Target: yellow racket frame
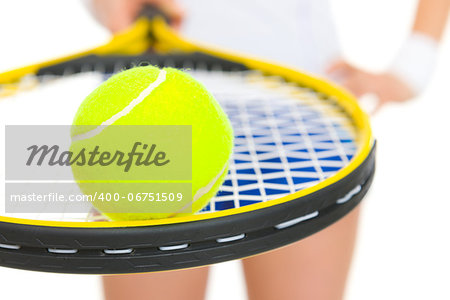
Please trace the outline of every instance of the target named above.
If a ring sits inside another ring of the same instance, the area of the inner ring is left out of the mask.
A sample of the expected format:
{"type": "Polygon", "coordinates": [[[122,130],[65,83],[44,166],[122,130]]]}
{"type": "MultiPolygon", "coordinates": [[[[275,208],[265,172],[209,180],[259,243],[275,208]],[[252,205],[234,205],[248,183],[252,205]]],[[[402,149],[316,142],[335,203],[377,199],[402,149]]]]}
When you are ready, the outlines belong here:
{"type": "Polygon", "coordinates": [[[157,17],[152,20],[144,19],[138,20],[133,27],[126,31],[116,35],[106,44],[90,50],[48,61],[35,64],[6,72],[0,74],[0,96],[2,88],[6,95],[20,90],[20,83],[23,78],[35,75],[42,68],[88,55],[136,55],[141,54],[151,47],[160,52],[179,52],[183,53],[200,52],[211,55],[245,65],[250,69],[256,69],[268,75],[280,76],[292,82],[309,87],[320,93],[330,96],[350,115],[357,130],[356,142],[358,146],[358,150],[348,165],[343,168],[334,175],[315,185],[278,199],[227,210],[203,214],[161,219],[138,221],[117,221],[83,222],[53,221],[24,219],[0,216],[0,222],[4,222],[40,226],[88,228],[129,227],[159,225],[197,221],[222,217],[261,209],[284,203],[312,193],[324,188],[344,178],[358,167],[368,156],[373,146],[374,142],[368,116],[359,106],[355,97],[344,89],[324,79],[275,63],[261,60],[230,51],[223,50],[216,47],[188,40],[182,37],[169,27],[163,18],[157,17]]]}

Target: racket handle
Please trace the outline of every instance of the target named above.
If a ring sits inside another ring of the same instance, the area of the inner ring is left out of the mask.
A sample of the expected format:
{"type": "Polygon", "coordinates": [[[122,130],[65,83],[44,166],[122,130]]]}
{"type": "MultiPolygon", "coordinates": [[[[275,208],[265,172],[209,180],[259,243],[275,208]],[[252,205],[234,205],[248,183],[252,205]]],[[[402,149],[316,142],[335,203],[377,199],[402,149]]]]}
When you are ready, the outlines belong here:
{"type": "Polygon", "coordinates": [[[172,21],[169,16],[157,7],[153,5],[146,4],[141,11],[139,15],[139,17],[144,17],[150,20],[151,20],[157,17],[162,17],[169,25],[173,22],[172,21]]]}

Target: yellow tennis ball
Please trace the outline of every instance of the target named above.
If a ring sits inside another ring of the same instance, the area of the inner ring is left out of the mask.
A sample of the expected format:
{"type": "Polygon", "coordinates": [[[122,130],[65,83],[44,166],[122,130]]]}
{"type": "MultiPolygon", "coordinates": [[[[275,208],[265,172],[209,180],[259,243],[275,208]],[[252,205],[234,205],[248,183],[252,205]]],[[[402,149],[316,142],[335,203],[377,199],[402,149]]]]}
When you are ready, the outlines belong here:
{"type": "MultiPolygon", "coordinates": [[[[112,151],[115,145],[121,144],[132,132],[111,138],[113,125],[191,125],[192,169],[192,210],[188,213],[195,213],[205,206],[216,193],[223,182],[228,170],[228,162],[233,148],[233,134],[231,125],[225,113],[209,91],[200,83],[187,73],[173,68],[161,69],[151,66],[133,68],[115,75],[103,83],[82,102],[73,120],[71,149],[74,157],[83,148],[88,149],[97,145],[112,151]]],[[[113,180],[141,180],[136,173],[136,168],[131,167],[128,172],[124,172],[122,165],[105,172],[103,168],[85,168],[73,162],[72,171],[77,182],[84,194],[92,196],[95,192],[95,183],[85,183],[89,180],[106,180],[107,190],[113,192],[120,192],[124,195],[134,192],[124,190],[126,185],[116,184],[113,180]]],[[[126,200],[117,202],[112,200],[91,202],[97,209],[113,220],[139,220],[170,217],[187,214],[182,210],[169,213],[123,213],[109,212],[112,205],[119,206],[119,210],[137,204],[126,200]]],[[[148,144],[152,144],[150,132],[148,144]]],[[[179,151],[187,151],[191,149],[179,149],[179,151]]]]}

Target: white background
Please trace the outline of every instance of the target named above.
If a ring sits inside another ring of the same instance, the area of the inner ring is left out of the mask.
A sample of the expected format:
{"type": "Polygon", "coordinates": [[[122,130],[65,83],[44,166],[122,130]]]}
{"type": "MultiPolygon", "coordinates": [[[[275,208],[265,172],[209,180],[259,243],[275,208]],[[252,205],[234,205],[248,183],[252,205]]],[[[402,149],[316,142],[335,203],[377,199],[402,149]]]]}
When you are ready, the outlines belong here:
{"type": "MultiPolygon", "coordinates": [[[[376,179],[371,192],[365,201],[356,254],[350,278],[346,300],[393,299],[450,299],[450,199],[448,187],[450,164],[449,119],[450,103],[448,88],[450,76],[450,30],[447,30],[441,49],[440,61],[434,77],[427,91],[419,98],[405,104],[388,106],[372,119],[373,125],[378,141],[378,166],[376,179]]],[[[108,41],[108,33],[92,20],[78,0],[52,1],[1,0],[0,5],[0,71],[87,48],[108,41]]],[[[399,47],[411,23],[415,1],[405,0],[342,0],[334,2],[340,35],[346,57],[358,65],[369,69],[378,70],[387,65],[399,47]]],[[[1,299],[102,299],[98,276],[48,274],[0,268],[1,299]]],[[[245,299],[245,287],[238,262],[228,262],[213,267],[208,290],[208,299],[245,299]]],[[[0,116],[9,115],[11,122],[16,123],[25,120],[43,123],[52,114],[58,124],[71,123],[55,116],[58,112],[38,112],[39,103],[31,103],[21,106],[0,103],[0,116]]],[[[86,87],[76,92],[71,90],[66,92],[81,98],[93,87],[86,87]]],[[[68,111],[77,107],[77,103],[64,105],[68,111]]],[[[61,102],[66,100],[65,91],[61,91],[61,102]]]]}

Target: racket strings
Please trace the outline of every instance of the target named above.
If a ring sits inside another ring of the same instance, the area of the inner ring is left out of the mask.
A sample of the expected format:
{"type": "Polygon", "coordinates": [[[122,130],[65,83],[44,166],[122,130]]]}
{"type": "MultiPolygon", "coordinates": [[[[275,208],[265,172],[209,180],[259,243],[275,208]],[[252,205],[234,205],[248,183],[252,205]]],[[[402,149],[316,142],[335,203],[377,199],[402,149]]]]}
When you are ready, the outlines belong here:
{"type": "Polygon", "coordinates": [[[310,89],[286,82],[283,78],[275,76],[267,77],[256,71],[234,72],[226,75],[209,72],[192,71],[192,74],[210,88],[229,116],[235,131],[235,148],[228,177],[221,190],[202,213],[232,208],[275,199],[309,187],[333,175],[347,164],[356,151],[355,137],[356,133],[348,116],[333,100],[317,93],[310,89]]]}

